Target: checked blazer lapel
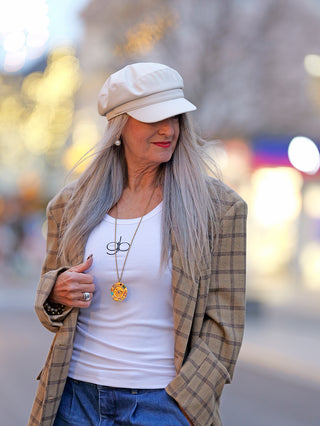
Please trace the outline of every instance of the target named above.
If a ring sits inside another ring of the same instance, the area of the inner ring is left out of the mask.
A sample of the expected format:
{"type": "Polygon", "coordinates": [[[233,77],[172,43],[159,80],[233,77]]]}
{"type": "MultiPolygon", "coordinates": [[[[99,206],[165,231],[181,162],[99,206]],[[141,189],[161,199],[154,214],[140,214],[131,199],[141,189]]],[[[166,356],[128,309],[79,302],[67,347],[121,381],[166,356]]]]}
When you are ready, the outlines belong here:
{"type": "Polygon", "coordinates": [[[172,281],[173,303],[173,314],[175,338],[174,341],[175,364],[176,372],[179,372],[184,359],[188,341],[192,325],[196,303],[198,290],[198,283],[193,281],[182,269],[180,257],[175,247],[174,240],[172,246],[172,281]]]}

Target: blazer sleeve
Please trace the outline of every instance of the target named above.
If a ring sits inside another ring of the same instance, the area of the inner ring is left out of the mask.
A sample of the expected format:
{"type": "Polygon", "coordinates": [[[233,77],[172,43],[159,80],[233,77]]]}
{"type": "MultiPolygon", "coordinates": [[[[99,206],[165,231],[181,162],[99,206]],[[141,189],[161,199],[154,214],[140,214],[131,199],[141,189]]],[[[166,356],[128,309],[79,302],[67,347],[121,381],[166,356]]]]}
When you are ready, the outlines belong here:
{"type": "Polygon", "coordinates": [[[221,425],[219,410],[219,404],[224,384],[230,382],[242,342],[245,317],[245,286],[246,264],[246,229],[247,205],[242,199],[238,199],[226,212],[222,217],[219,234],[215,242],[214,252],[212,258],[212,269],[209,277],[207,302],[204,311],[203,321],[199,331],[193,330],[191,340],[190,349],[178,374],[168,387],[169,392],[184,410],[194,425],[221,425]]]}
{"type": "Polygon", "coordinates": [[[61,229],[62,206],[52,201],[48,204],[47,211],[47,222],[48,226],[47,233],[46,256],[42,269],[41,277],[37,289],[35,303],[35,310],[38,317],[41,322],[49,331],[56,332],[61,326],[66,316],[71,312],[72,308],[66,308],[64,312],[60,315],[48,315],[43,306],[56,282],[58,275],[70,267],[61,265],[58,256],[58,242],[61,229]]]}

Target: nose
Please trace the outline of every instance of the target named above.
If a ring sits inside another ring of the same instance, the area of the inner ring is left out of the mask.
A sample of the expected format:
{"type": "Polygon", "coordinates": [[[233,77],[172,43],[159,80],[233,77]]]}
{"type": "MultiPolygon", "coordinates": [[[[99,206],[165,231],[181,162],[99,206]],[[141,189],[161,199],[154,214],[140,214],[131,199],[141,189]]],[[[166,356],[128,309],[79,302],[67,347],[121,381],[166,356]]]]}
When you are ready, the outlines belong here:
{"type": "Polygon", "coordinates": [[[168,118],[168,119],[163,120],[160,122],[159,123],[159,131],[158,129],[159,134],[165,135],[165,136],[169,137],[173,136],[174,132],[175,132],[174,123],[174,122],[172,118],[168,118]]]}

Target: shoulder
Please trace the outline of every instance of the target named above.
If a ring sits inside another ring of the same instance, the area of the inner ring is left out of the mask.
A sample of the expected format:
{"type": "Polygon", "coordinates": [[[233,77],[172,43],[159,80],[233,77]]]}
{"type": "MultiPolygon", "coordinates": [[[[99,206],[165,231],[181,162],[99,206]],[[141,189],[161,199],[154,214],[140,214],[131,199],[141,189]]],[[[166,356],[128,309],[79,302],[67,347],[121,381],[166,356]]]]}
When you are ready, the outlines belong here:
{"type": "Polygon", "coordinates": [[[49,202],[47,206],[47,212],[53,215],[54,216],[65,209],[66,206],[71,199],[74,192],[74,190],[76,186],[76,182],[72,182],[60,190],[49,202]]]}
{"type": "Polygon", "coordinates": [[[247,210],[247,204],[239,194],[233,189],[220,180],[210,177],[208,177],[207,181],[208,189],[213,201],[216,206],[220,211],[222,217],[229,210],[234,207],[238,206],[246,212],[247,210]]]}

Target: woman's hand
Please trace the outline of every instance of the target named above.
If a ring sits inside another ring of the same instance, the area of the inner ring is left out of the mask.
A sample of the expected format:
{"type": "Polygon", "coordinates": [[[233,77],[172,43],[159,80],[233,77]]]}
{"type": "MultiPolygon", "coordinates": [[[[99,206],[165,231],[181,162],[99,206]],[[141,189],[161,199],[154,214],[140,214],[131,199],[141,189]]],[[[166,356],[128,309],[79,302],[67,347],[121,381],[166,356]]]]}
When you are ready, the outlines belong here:
{"type": "Polygon", "coordinates": [[[84,272],[92,266],[93,261],[93,257],[91,254],[86,261],[67,270],[59,275],[55,284],[48,298],[49,302],[60,304],[71,307],[86,308],[90,306],[95,287],[93,283],[93,276],[84,272]],[[90,293],[90,299],[85,302],[83,295],[84,291],[90,293]]]}

